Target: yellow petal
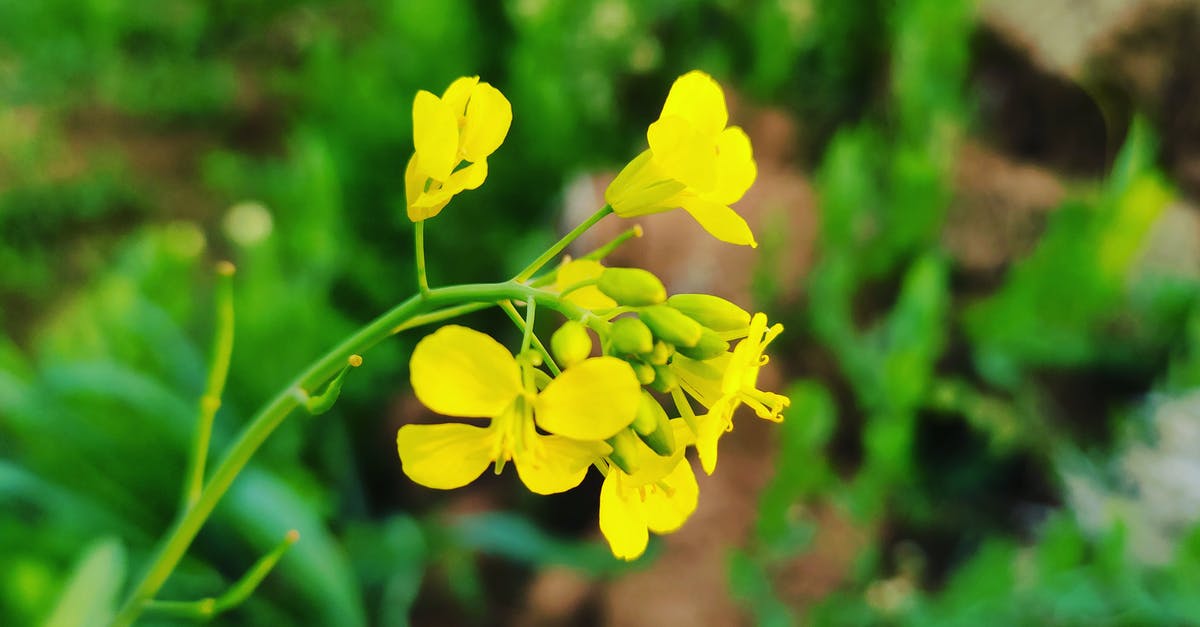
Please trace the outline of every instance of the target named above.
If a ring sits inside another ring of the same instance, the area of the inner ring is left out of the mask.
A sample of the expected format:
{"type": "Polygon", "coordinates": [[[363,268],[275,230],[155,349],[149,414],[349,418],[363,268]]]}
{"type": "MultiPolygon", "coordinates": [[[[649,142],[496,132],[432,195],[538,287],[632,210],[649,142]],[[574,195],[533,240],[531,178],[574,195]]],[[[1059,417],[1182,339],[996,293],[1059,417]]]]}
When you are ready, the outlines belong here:
{"type": "Polygon", "coordinates": [[[700,192],[709,192],[715,187],[718,171],[716,135],[705,135],[697,131],[689,122],[678,116],[663,117],[649,126],[647,133],[648,141],[656,163],[660,165],[667,175],[700,192]]]}
{"type": "Polygon", "coordinates": [[[719,240],[734,244],[741,245],[758,246],[748,225],[743,218],[729,207],[717,202],[693,196],[689,196],[682,201],[682,207],[707,231],[719,240]]]}
{"type": "Polygon", "coordinates": [[[611,468],[603,484],[600,495],[599,518],[599,525],[615,557],[626,561],[635,559],[643,554],[647,546],[649,534],[643,518],[641,502],[634,496],[637,492],[622,490],[620,484],[620,469],[611,468]]]}
{"type": "Polygon", "coordinates": [[[430,179],[420,170],[417,156],[414,152],[407,165],[405,173],[405,184],[407,213],[410,220],[414,222],[430,218],[436,215],[445,205],[448,199],[440,204],[417,204],[426,195],[425,191],[430,179]]]}
{"type": "Polygon", "coordinates": [[[715,404],[726,394],[724,386],[729,378],[725,376],[731,360],[731,355],[727,353],[713,359],[705,361],[693,360],[683,355],[676,354],[671,363],[671,369],[678,377],[682,386],[686,392],[706,407],[711,407],[715,404]]]}
{"type": "Polygon", "coordinates": [[[410,373],[413,390],[420,401],[432,410],[445,415],[464,417],[492,417],[500,415],[522,391],[518,364],[509,351],[489,336],[463,326],[447,325],[422,339],[414,349],[410,364],[410,373]]]}
{"type": "Polygon", "coordinates": [[[414,481],[422,485],[437,489],[453,489],[467,485],[479,476],[492,461],[491,455],[492,447],[496,434],[492,429],[462,424],[453,423],[433,425],[404,425],[397,433],[397,445],[403,472],[414,481]]]}
{"type": "Polygon", "coordinates": [[[672,116],[682,117],[695,127],[700,133],[715,136],[726,126],[728,119],[724,95],[720,85],[708,74],[694,70],[678,78],[672,86],[663,107],[660,119],[672,116]]]}
{"type": "Polygon", "coordinates": [[[610,184],[605,193],[606,201],[618,216],[629,218],[664,211],[678,207],[677,196],[686,189],[686,185],[669,177],[655,161],[651,150],[646,150],[627,165],[610,184]]]}
{"type": "Polygon", "coordinates": [[[466,122],[462,132],[462,153],[468,161],[477,162],[487,158],[501,145],[509,130],[512,120],[512,112],[511,105],[501,92],[487,83],[480,83],[473,88],[466,110],[466,122]]]}
{"type": "Polygon", "coordinates": [[[661,481],[670,490],[663,490],[660,486],[648,491],[643,506],[643,515],[647,526],[651,531],[661,534],[673,532],[681,527],[695,510],[698,502],[698,486],[691,465],[686,459],[682,459],[671,474],[661,481]]]}
{"type": "Polygon", "coordinates": [[[515,455],[514,460],[519,476],[530,491],[539,494],[552,494],[564,492],[579,485],[593,461],[598,460],[612,451],[610,446],[602,442],[585,442],[552,435],[550,436],[537,436],[538,444],[515,455]]]}
{"type": "Polygon", "coordinates": [[[457,78],[446,90],[443,94],[441,99],[457,117],[464,116],[469,98],[471,97],[472,91],[479,82],[479,76],[457,78]]]}
{"type": "Polygon", "coordinates": [[[413,107],[413,131],[414,145],[422,168],[431,178],[444,182],[450,175],[458,160],[459,135],[457,117],[447,105],[430,92],[422,90],[416,94],[413,107]]]}
{"type": "Polygon", "coordinates": [[[722,132],[717,142],[717,165],[718,171],[716,185],[710,195],[712,199],[725,205],[737,202],[756,180],[757,168],[753,158],[750,140],[740,127],[730,127],[722,132]]]}
{"type": "MultiPolygon", "coordinates": [[[[561,292],[570,287],[584,281],[597,279],[605,268],[600,262],[591,260],[573,260],[563,265],[557,272],[555,286],[557,291],[561,292]]],[[[593,285],[578,289],[567,295],[566,300],[578,306],[593,310],[609,309],[617,306],[615,301],[601,292],[593,285]]]]}
{"type": "Polygon", "coordinates": [[[585,360],[565,371],[550,383],[538,396],[535,403],[535,418],[538,425],[551,433],[579,440],[604,440],[632,423],[639,404],[641,387],[632,368],[629,364],[615,357],[605,356],[585,360]]]}
{"type": "Polygon", "coordinates": [[[708,413],[697,417],[697,432],[695,436],[695,445],[702,467],[706,473],[710,475],[714,472],[718,456],[718,443],[720,438],[726,431],[733,404],[730,399],[724,399],[710,409],[708,413]]]}

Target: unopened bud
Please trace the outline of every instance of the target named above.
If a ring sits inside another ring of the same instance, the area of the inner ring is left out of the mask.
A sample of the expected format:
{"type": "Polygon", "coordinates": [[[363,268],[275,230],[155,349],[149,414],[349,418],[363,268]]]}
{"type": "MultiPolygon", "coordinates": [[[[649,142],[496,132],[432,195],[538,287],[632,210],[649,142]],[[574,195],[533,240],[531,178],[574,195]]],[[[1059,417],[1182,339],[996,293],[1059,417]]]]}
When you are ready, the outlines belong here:
{"type": "Polygon", "coordinates": [[[677,294],[670,297],[667,301],[668,305],[680,311],[709,329],[719,332],[732,331],[747,328],[751,320],[751,314],[735,304],[722,298],[706,294],[677,294]]]}
{"type": "Polygon", "coordinates": [[[557,329],[551,337],[551,349],[557,362],[565,368],[585,360],[592,352],[592,340],[586,327],[577,321],[569,320],[557,329]]]}
{"type": "Polygon", "coordinates": [[[613,448],[608,458],[627,474],[633,474],[639,467],[638,453],[636,445],[636,437],[630,429],[626,428],[609,438],[606,442],[613,448]]]}
{"type": "Polygon", "coordinates": [[[640,320],[634,317],[624,317],[613,321],[610,332],[611,346],[615,354],[630,355],[639,355],[652,352],[654,344],[654,338],[649,328],[640,320]]]}
{"type": "Polygon", "coordinates": [[[678,352],[692,359],[700,361],[705,361],[719,356],[725,353],[730,348],[728,342],[720,338],[716,332],[707,328],[703,328],[701,339],[694,347],[679,347],[678,352]]]}
{"type": "Polygon", "coordinates": [[[660,455],[671,455],[675,450],[674,428],[670,423],[669,418],[662,406],[648,393],[643,391],[642,398],[634,422],[632,426],[638,437],[656,453],[660,455]]]}
{"type": "Polygon", "coordinates": [[[660,340],[655,342],[654,347],[646,359],[648,363],[659,366],[666,365],[675,351],[675,347],[660,340]]]}
{"type": "Polygon", "coordinates": [[[620,305],[635,306],[655,305],[663,302],[666,298],[666,291],[661,281],[653,274],[645,270],[637,268],[606,268],[599,278],[597,286],[600,291],[614,300],[620,305]]]}
{"type": "Polygon", "coordinates": [[[654,381],[656,375],[653,367],[649,364],[638,361],[632,361],[634,362],[629,362],[635,373],[638,380],[641,385],[648,385],[654,381]]]}
{"type": "Polygon", "coordinates": [[[655,337],[678,347],[693,347],[700,341],[704,329],[699,323],[677,310],[667,306],[656,305],[639,309],[639,317],[651,330],[655,337]]]}
{"type": "Polygon", "coordinates": [[[662,393],[668,393],[678,385],[678,376],[667,366],[653,366],[655,374],[655,379],[651,384],[651,388],[662,393]]]}

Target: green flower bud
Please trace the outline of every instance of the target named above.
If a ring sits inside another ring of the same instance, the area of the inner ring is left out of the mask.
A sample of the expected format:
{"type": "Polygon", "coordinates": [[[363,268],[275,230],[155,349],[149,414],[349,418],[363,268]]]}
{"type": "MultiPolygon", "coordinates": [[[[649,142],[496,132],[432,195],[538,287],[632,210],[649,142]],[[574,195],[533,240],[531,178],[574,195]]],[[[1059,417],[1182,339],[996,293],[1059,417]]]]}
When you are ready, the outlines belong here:
{"type": "Polygon", "coordinates": [[[660,404],[648,393],[644,391],[633,426],[634,431],[643,442],[659,455],[672,455],[675,451],[675,442],[674,429],[667,414],[660,404]]]}
{"type": "Polygon", "coordinates": [[[639,383],[643,385],[648,385],[654,381],[656,375],[654,369],[651,365],[638,361],[632,361],[634,362],[629,362],[634,371],[639,383]]]}
{"type": "Polygon", "coordinates": [[[600,291],[614,300],[620,305],[635,306],[653,305],[663,302],[666,298],[666,291],[661,281],[653,274],[645,270],[637,268],[606,268],[598,279],[597,286],[600,291]]]}
{"type": "Polygon", "coordinates": [[[666,365],[675,351],[675,347],[660,340],[655,342],[653,349],[646,358],[647,362],[653,365],[666,365]]]}
{"type": "Polygon", "coordinates": [[[705,327],[702,332],[701,340],[693,347],[679,347],[678,352],[694,360],[703,361],[715,358],[725,353],[729,349],[729,345],[727,341],[721,339],[716,332],[705,327]]]}
{"type": "Polygon", "coordinates": [[[654,339],[649,328],[639,319],[632,317],[624,317],[613,321],[610,331],[611,348],[615,354],[628,355],[639,355],[652,352],[654,339]]]}
{"type": "Polygon", "coordinates": [[[655,337],[678,347],[693,347],[701,340],[703,328],[699,323],[673,308],[661,305],[656,305],[643,308],[639,310],[639,317],[651,330],[655,337]]]}
{"type": "Polygon", "coordinates": [[[627,474],[632,474],[638,470],[638,452],[636,446],[636,437],[631,429],[625,428],[606,441],[613,449],[608,458],[627,474]]]}
{"type": "Polygon", "coordinates": [[[677,294],[670,297],[667,301],[668,305],[680,311],[704,326],[718,332],[733,331],[747,328],[750,324],[751,314],[735,304],[719,297],[706,294],[677,294]]]}
{"type": "Polygon", "coordinates": [[[551,337],[551,350],[557,362],[565,368],[585,360],[592,353],[592,339],[585,325],[575,321],[569,320],[557,329],[551,337]]]}
{"type": "Polygon", "coordinates": [[[662,393],[668,393],[678,385],[678,376],[666,366],[653,366],[655,374],[655,379],[651,384],[651,388],[662,393]]]}

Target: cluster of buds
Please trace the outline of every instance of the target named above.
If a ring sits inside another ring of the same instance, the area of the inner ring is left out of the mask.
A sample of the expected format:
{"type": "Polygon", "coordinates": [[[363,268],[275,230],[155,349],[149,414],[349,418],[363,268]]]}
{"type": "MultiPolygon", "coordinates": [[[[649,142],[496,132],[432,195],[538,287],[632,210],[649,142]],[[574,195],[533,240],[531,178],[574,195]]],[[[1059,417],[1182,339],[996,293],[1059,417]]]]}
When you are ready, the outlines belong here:
{"type": "MultiPolygon", "coordinates": [[[[567,260],[539,277],[519,276],[513,280],[526,289],[525,341],[515,354],[485,333],[454,324],[442,327],[417,343],[410,364],[412,387],[419,400],[440,415],[488,421],[484,426],[458,422],[402,426],[396,438],[404,472],[414,481],[433,488],[452,489],[471,483],[491,465],[498,474],[511,461],[524,485],[537,494],[557,493],[577,487],[592,467],[606,476],[600,493],[599,526],[617,558],[634,559],[645,551],[650,532],[665,534],[680,528],[696,508],[700,491],[686,450],[694,448],[705,473],[716,468],[718,440],[732,427],[735,410],[746,404],[761,418],[780,421],[788,398],[758,389],[758,372],[768,362],[764,351],[783,328],[722,298],[705,294],[669,294],[661,281],[646,269],[605,267],[599,259],[567,260]],[[567,317],[550,338],[548,351],[532,331],[536,307],[545,305],[567,317]]],[[[683,207],[717,238],[737,244],[755,245],[748,226],[728,205],[740,198],[756,177],[748,138],[738,127],[727,128],[724,96],[716,82],[701,72],[692,72],[676,80],[660,117],[647,132],[649,147],[618,176],[605,194],[610,204],[599,213],[628,217],[683,207]]],[[[454,194],[482,183],[486,160],[506,134],[512,112],[500,92],[476,79],[459,79],[441,99],[423,91],[414,108],[414,125],[437,124],[435,131],[414,129],[416,152],[409,166],[409,214],[416,222],[439,212],[454,194]]]]}

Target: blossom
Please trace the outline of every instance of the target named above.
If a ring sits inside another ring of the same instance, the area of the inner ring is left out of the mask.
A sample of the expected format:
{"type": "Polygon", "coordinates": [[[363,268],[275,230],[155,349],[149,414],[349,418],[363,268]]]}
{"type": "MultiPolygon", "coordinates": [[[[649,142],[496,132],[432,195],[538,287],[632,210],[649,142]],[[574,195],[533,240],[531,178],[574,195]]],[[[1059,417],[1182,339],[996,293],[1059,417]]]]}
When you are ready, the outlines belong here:
{"type": "Polygon", "coordinates": [[[782,325],[778,323],[768,328],[766,314],[756,313],[752,318],[745,337],[730,351],[708,361],[697,361],[677,354],[671,362],[671,370],[676,373],[681,388],[707,408],[709,412],[696,418],[696,448],[705,472],[711,475],[717,462],[717,444],[721,435],[732,428],[732,415],[742,403],[752,408],[758,417],[776,422],[783,421],[782,410],[790,405],[788,397],[757,389],[757,380],[760,368],[769,361],[764,352],[771,341],[783,331],[782,325]]]}
{"type": "Polygon", "coordinates": [[[584,308],[596,311],[614,308],[618,305],[613,299],[603,293],[596,287],[595,283],[606,268],[598,261],[583,259],[566,261],[558,270],[555,279],[554,291],[561,293],[571,288],[571,291],[563,297],[567,301],[584,308]]]}
{"type": "Polygon", "coordinates": [[[403,472],[416,482],[436,489],[452,489],[469,484],[494,462],[498,473],[507,461],[512,460],[522,481],[532,491],[543,495],[565,491],[579,484],[591,464],[611,452],[604,440],[628,426],[634,419],[640,399],[640,386],[629,364],[612,357],[591,358],[573,366],[538,392],[532,383],[533,377],[503,346],[487,335],[462,326],[448,325],[421,340],[414,350],[410,366],[412,388],[420,401],[435,412],[449,416],[491,419],[486,427],[460,423],[403,426],[396,436],[403,472]]]}
{"type": "Polygon", "coordinates": [[[744,219],[728,206],[740,199],[755,180],[757,173],[749,138],[740,127],[726,127],[728,116],[723,92],[714,79],[701,71],[692,71],[678,78],[672,86],[658,120],[647,129],[648,148],[626,166],[608,187],[604,197],[615,213],[623,217],[632,217],[665,211],[681,207],[714,237],[733,244],[757,246],[754,237],[744,219]]]}
{"type": "MultiPolygon", "coordinates": [[[[699,490],[693,470],[684,455],[685,447],[681,445],[673,455],[659,456],[643,443],[637,440],[639,468],[632,474],[624,472],[615,464],[610,464],[600,494],[599,525],[615,557],[625,560],[632,560],[642,555],[646,548],[650,531],[660,534],[670,533],[680,528],[695,510],[698,502],[699,490]]],[[[671,423],[681,441],[690,441],[688,430],[682,419],[674,419],[671,423]]]]}
{"type": "Polygon", "coordinates": [[[436,216],[455,194],[481,186],[488,172],[486,158],[500,146],[508,132],[512,118],[511,104],[498,89],[474,76],[456,79],[440,98],[425,90],[418,91],[413,104],[413,136],[415,151],[406,168],[405,179],[408,218],[415,222],[436,216]],[[465,161],[470,165],[458,168],[465,161]]]}

